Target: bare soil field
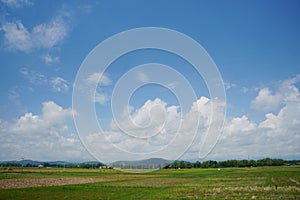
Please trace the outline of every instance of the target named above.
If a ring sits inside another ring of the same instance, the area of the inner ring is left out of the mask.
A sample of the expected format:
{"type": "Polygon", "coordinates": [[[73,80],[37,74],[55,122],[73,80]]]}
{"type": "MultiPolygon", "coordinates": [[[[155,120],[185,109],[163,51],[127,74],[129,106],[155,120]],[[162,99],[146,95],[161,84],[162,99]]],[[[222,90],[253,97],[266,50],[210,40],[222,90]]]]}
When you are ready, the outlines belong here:
{"type": "Polygon", "coordinates": [[[38,187],[43,186],[58,186],[62,185],[79,184],[89,183],[96,182],[100,182],[107,181],[107,179],[95,178],[85,178],[73,177],[69,177],[67,178],[31,178],[11,179],[0,179],[0,189],[20,188],[38,187]]]}

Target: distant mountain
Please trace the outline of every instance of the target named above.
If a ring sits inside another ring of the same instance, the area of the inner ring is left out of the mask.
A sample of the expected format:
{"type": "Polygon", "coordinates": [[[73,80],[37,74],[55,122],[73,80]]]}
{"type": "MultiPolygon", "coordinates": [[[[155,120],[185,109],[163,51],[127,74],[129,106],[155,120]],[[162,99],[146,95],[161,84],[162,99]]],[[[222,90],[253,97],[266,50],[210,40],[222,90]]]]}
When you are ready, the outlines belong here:
{"type": "Polygon", "coordinates": [[[171,163],[172,161],[167,160],[160,158],[152,158],[143,160],[135,161],[118,161],[111,163],[112,168],[113,167],[126,168],[152,168],[163,167],[171,163]]]}
{"type": "MultiPolygon", "coordinates": [[[[23,160],[19,161],[13,160],[11,161],[0,161],[0,165],[5,166],[9,166],[22,167],[20,166],[29,167],[39,167],[37,166],[42,165],[45,167],[75,167],[88,168],[92,168],[101,166],[106,165],[97,161],[74,162],[60,161],[45,161],[23,160]]],[[[160,158],[151,158],[149,159],[142,160],[136,161],[117,161],[110,164],[111,167],[118,168],[127,169],[125,168],[135,169],[133,168],[140,169],[150,169],[163,168],[163,167],[172,163],[172,161],[167,160],[160,158]]]]}
{"type": "Polygon", "coordinates": [[[11,161],[1,161],[0,163],[2,164],[9,163],[13,164],[17,164],[25,166],[26,165],[37,166],[44,163],[44,162],[29,160],[23,160],[19,161],[13,160],[11,161]]]}
{"type": "Polygon", "coordinates": [[[81,164],[99,164],[104,165],[104,164],[98,161],[84,161],[86,162],[81,162],[81,164]]]}
{"type": "Polygon", "coordinates": [[[91,161],[81,162],[76,162],[58,161],[41,161],[27,160],[15,161],[17,160],[13,160],[11,161],[0,161],[0,165],[13,166],[19,166],[36,167],[42,165],[49,167],[57,167],[61,166],[68,167],[72,167],[80,165],[85,165],[87,168],[87,165],[105,165],[97,161],[91,161]]]}

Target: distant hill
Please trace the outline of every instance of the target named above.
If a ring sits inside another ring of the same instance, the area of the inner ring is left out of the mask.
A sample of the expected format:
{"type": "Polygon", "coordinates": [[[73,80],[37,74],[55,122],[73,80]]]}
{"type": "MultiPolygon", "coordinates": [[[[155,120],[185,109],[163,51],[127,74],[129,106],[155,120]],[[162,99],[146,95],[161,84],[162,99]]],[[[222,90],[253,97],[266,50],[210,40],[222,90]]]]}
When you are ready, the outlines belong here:
{"type": "Polygon", "coordinates": [[[97,167],[105,165],[97,161],[91,161],[81,162],[76,162],[58,161],[41,161],[27,160],[15,161],[17,160],[13,160],[11,161],[0,161],[0,165],[6,167],[10,166],[17,167],[39,167],[37,166],[42,165],[45,167],[69,167],[67,168],[73,167],[90,168],[97,167]]]}
{"type": "Polygon", "coordinates": [[[113,167],[122,168],[154,168],[163,167],[170,164],[171,162],[171,161],[160,158],[152,158],[143,160],[135,161],[118,161],[111,163],[112,168],[113,167]]]}

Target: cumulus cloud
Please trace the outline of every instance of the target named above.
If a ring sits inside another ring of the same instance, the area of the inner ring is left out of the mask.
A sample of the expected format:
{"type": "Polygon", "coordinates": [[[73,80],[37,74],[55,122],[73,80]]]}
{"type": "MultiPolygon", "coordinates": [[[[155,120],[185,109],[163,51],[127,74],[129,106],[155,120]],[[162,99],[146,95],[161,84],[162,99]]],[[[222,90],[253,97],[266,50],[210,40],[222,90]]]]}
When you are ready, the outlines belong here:
{"type": "Polygon", "coordinates": [[[288,104],[281,109],[278,114],[268,113],[262,121],[257,124],[251,121],[245,115],[239,118],[235,118],[228,122],[224,130],[224,132],[214,151],[209,156],[214,159],[247,159],[249,156],[254,159],[266,157],[293,158],[299,157],[300,147],[299,148],[300,137],[299,133],[300,125],[300,103],[295,104],[288,104]]]}
{"type": "MultiPolygon", "coordinates": [[[[218,135],[211,133],[207,134],[209,128],[215,131],[218,126],[216,124],[220,122],[222,126],[221,114],[219,117],[220,107],[224,108],[224,103],[217,100],[213,100],[205,97],[201,97],[191,105],[190,110],[186,113],[182,113],[178,106],[169,104],[161,99],[157,98],[153,100],[148,100],[140,107],[135,109],[131,106],[124,108],[123,112],[118,112],[111,122],[110,127],[101,133],[91,133],[82,138],[85,144],[89,146],[98,158],[103,161],[109,162],[120,159],[144,159],[154,157],[161,157],[167,159],[176,159],[187,150],[190,144],[194,143],[194,147],[199,152],[201,139],[210,144],[201,149],[203,154],[208,153],[216,141],[218,135]],[[124,152],[132,152],[132,155],[127,154],[124,152]],[[212,117],[213,113],[217,116],[212,117]],[[102,156],[98,157],[97,154],[102,156]],[[103,153],[105,150],[105,156],[103,153]]],[[[193,154],[194,158],[199,154],[193,154]]],[[[186,154],[191,154],[189,150],[186,154]]]]}
{"type": "Polygon", "coordinates": [[[115,116],[111,123],[111,127],[113,131],[123,131],[132,135],[142,138],[149,137],[155,135],[160,132],[165,132],[173,130],[175,132],[178,127],[174,126],[174,121],[176,123],[180,120],[177,106],[168,106],[166,102],[158,98],[151,100],[147,100],[141,108],[134,110],[131,106],[128,108],[124,108],[123,112],[119,116],[115,116]]]}
{"type": "Polygon", "coordinates": [[[298,101],[300,97],[299,90],[296,86],[295,84],[299,82],[300,80],[300,74],[292,78],[285,80],[281,83],[281,85],[279,89],[279,93],[283,96],[283,101],[285,102],[289,102],[298,101]]]}
{"type": "Polygon", "coordinates": [[[65,120],[73,115],[74,111],[70,109],[64,109],[52,101],[48,101],[50,102],[44,102],[42,105],[42,111],[41,115],[35,115],[32,113],[26,113],[22,116],[10,127],[10,131],[15,133],[30,134],[47,134],[52,130],[63,130],[67,128],[64,124],[65,120]]]}
{"type": "Polygon", "coordinates": [[[278,93],[273,95],[270,89],[268,88],[264,88],[259,91],[258,95],[251,103],[254,108],[258,110],[265,111],[271,111],[277,108],[282,100],[282,96],[278,93]]]}
{"type": "MultiPolygon", "coordinates": [[[[226,104],[217,99],[212,99],[205,97],[201,97],[192,103],[189,110],[185,113],[181,113],[178,106],[169,104],[161,99],[147,100],[140,108],[128,107],[111,121],[109,128],[101,133],[86,133],[81,139],[89,146],[90,150],[100,153],[96,157],[106,162],[129,159],[133,160],[152,157],[160,157],[170,159],[177,159],[180,154],[185,153],[180,159],[199,160],[199,150],[206,152],[219,139],[218,143],[205,159],[240,159],[270,157],[295,158],[300,156],[300,137],[299,133],[300,125],[300,94],[296,84],[300,81],[297,75],[296,77],[281,82],[278,88],[273,93],[268,91],[266,96],[281,96],[279,104],[283,106],[272,112],[267,112],[264,119],[254,122],[248,115],[236,116],[227,120],[220,138],[218,136],[220,129],[214,127],[216,123],[222,122],[222,116],[220,112],[226,104]],[[133,154],[123,154],[127,151],[133,154]]],[[[0,119],[0,132],[3,139],[0,146],[0,156],[3,157],[21,152],[20,143],[15,141],[21,139],[25,146],[26,155],[45,155],[45,151],[50,152],[59,157],[58,150],[68,153],[68,158],[83,156],[83,148],[79,143],[79,139],[73,135],[63,136],[61,132],[66,132],[68,128],[66,121],[74,111],[70,109],[65,109],[55,103],[56,102],[44,102],[41,114],[26,113],[13,123],[8,123],[0,119]]]]}
{"type": "Polygon", "coordinates": [[[72,160],[76,159],[89,158],[83,147],[81,146],[79,138],[75,135],[71,133],[68,133],[69,129],[67,123],[71,118],[75,111],[69,108],[63,108],[52,101],[47,101],[42,104],[42,110],[40,114],[34,114],[30,112],[26,113],[13,122],[7,122],[3,120],[0,120],[0,134],[2,139],[0,142],[0,160],[20,159],[22,157],[31,159],[46,160],[63,160],[67,159],[72,160]]]}
{"type": "MultiPolygon", "coordinates": [[[[216,159],[220,160],[229,159],[245,159],[249,158],[258,159],[264,157],[273,157],[292,158],[299,157],[300,147],[299,148],[300,137],[299,133],[300,125],[300,94],[296,85],[299,80],[299,76],[281,82],[278,88],[272,93],[269,89],[261,90],[258,96],[266,98],[280,96],[273,105],[274,113],[270,112],[266,114],[264,119],[255,122],[246,115],[233,117],[232,119],[227,119],[222,133],[220,137],[212,132],[208,131],[213,128],[214,124],[211,120],[213,116],[216,122],[220,122],[222,117],[218,115],[218,110],[225,106],[223,102],[205,97],[201,97],[193,103],[189,111],[185,115],[180,115],[179,108],[168,104],[160,99],[150,100],[146,101],[144,105],[137,109],[130,107],[125,109],[124,113],[120,113],[120,118],[111,122],[111,129],[104,133],[109,140],[103,140],[110,152],[115,152],[109,144],[111,143],[119,147],[119,155],[122,155],[122,150],[133,152],[150,152],[156,149],[159,149],[167,145],[170,149],[170,151],[161,150],[160,154],[149,154],[149,156],[155,155],[166,158],[169,158],[183,150],[182,145],[188,145],[188,139],[194,136],[195,130],[195,123],[199,122],[196,131],[196,135],[190,147],[187,151],[183,151],[184,155],[180,159],[195,160],[199,159],[199,149],[202,151],[209,150],[211,146],[215,144],[215,140],[219,138],[217,145],[204,159],[216,159]],[[177,136],[180,140],[173,145],[169,143],[177,136]],[[128,133],[135,136],[148,138],[143,140],[130,137],[128,133]],[[159,120],[153,123],[151,120],[153,116],[159,120]],[[150,112],[155,108],[159,108],[155,114],[150,112]],[[158,131],[158,135],[153,135],[156,131],[158,131]],[[278,105],[283,105],[278,109],[278,105]]],[[[95,150],[99,145],[100,136],[93,135],[94,140],[95,150]]],[[[113,153],[109,158],[101,157],[104,159],[113,159],[113,153]]]]}
{"type": "Polygon", "coordinates": [[[65,19],[63,17],[59,16],[48,23],[40,24],[34,27],[30,30],[27,29],[21,21],[11,22],[5,22],[2,26],[2,31],[4,31],[4,36],[5,42],[8,48],[13,50],[17,50],[25,52],[29,52],[30,50],[37,49],[48,49],[53,47],[59,44],[67,35],[69,29],[65,19]]]}
{"type": "Polygon", "coordinates": [[[256,128],[256,124],[252,122],[250,122],[247,116],[243,115],[242,117],[237,117],[232,119],[227,125],[225,131],[229,134],[234,134],[240,132],[247,132],[255,129],[256,128]]]}
{"type": "Polygon", "coordinates": [[[231,158],[245,159],[249,156],[253,158],[271,157],[294,158],[299,157],[300,147],[299,145],[300,141],[299,128],[300,130],[300,95],[299,90],[296,85],[300,80],[299,74],[293,78],[282,81],[276,91],[274,95],[267,89],[262,89],[259,93],[255,100],[260,99],[255,103],[261,102],[260,108],[266,108],[264,107],[275,109],[280,103],[283,107],[265,114],[265,118],[257,123],[252,122],[247,116],[237,117],[227,122],[222,136],[217,146],[210,156],[216,159],[233,159],[231,158]],[[268,100],[273,105],[269,107],[267,106],[268,100]],[[275,100],[270,98],[275,96],[275,100]],[[266,101],[264,103],[262,99],[266,101]]]}

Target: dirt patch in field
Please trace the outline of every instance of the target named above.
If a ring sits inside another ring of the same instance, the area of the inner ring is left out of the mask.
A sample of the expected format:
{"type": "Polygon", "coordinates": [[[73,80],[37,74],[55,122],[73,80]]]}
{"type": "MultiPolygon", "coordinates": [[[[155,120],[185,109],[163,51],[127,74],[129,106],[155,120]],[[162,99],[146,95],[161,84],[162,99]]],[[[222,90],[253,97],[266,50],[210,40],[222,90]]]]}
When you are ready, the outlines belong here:
{"type": "Polygon", "coordinates": [[[0,179],[0,189],[20,188],[36,187],[47,186],[56,186],[74,184],[80,184],[96,182],[100,182],[107,181],[107,179],[91,178],[79,178],[73,177],[75,178],[34,178],[14,179],[0,179]]]}

